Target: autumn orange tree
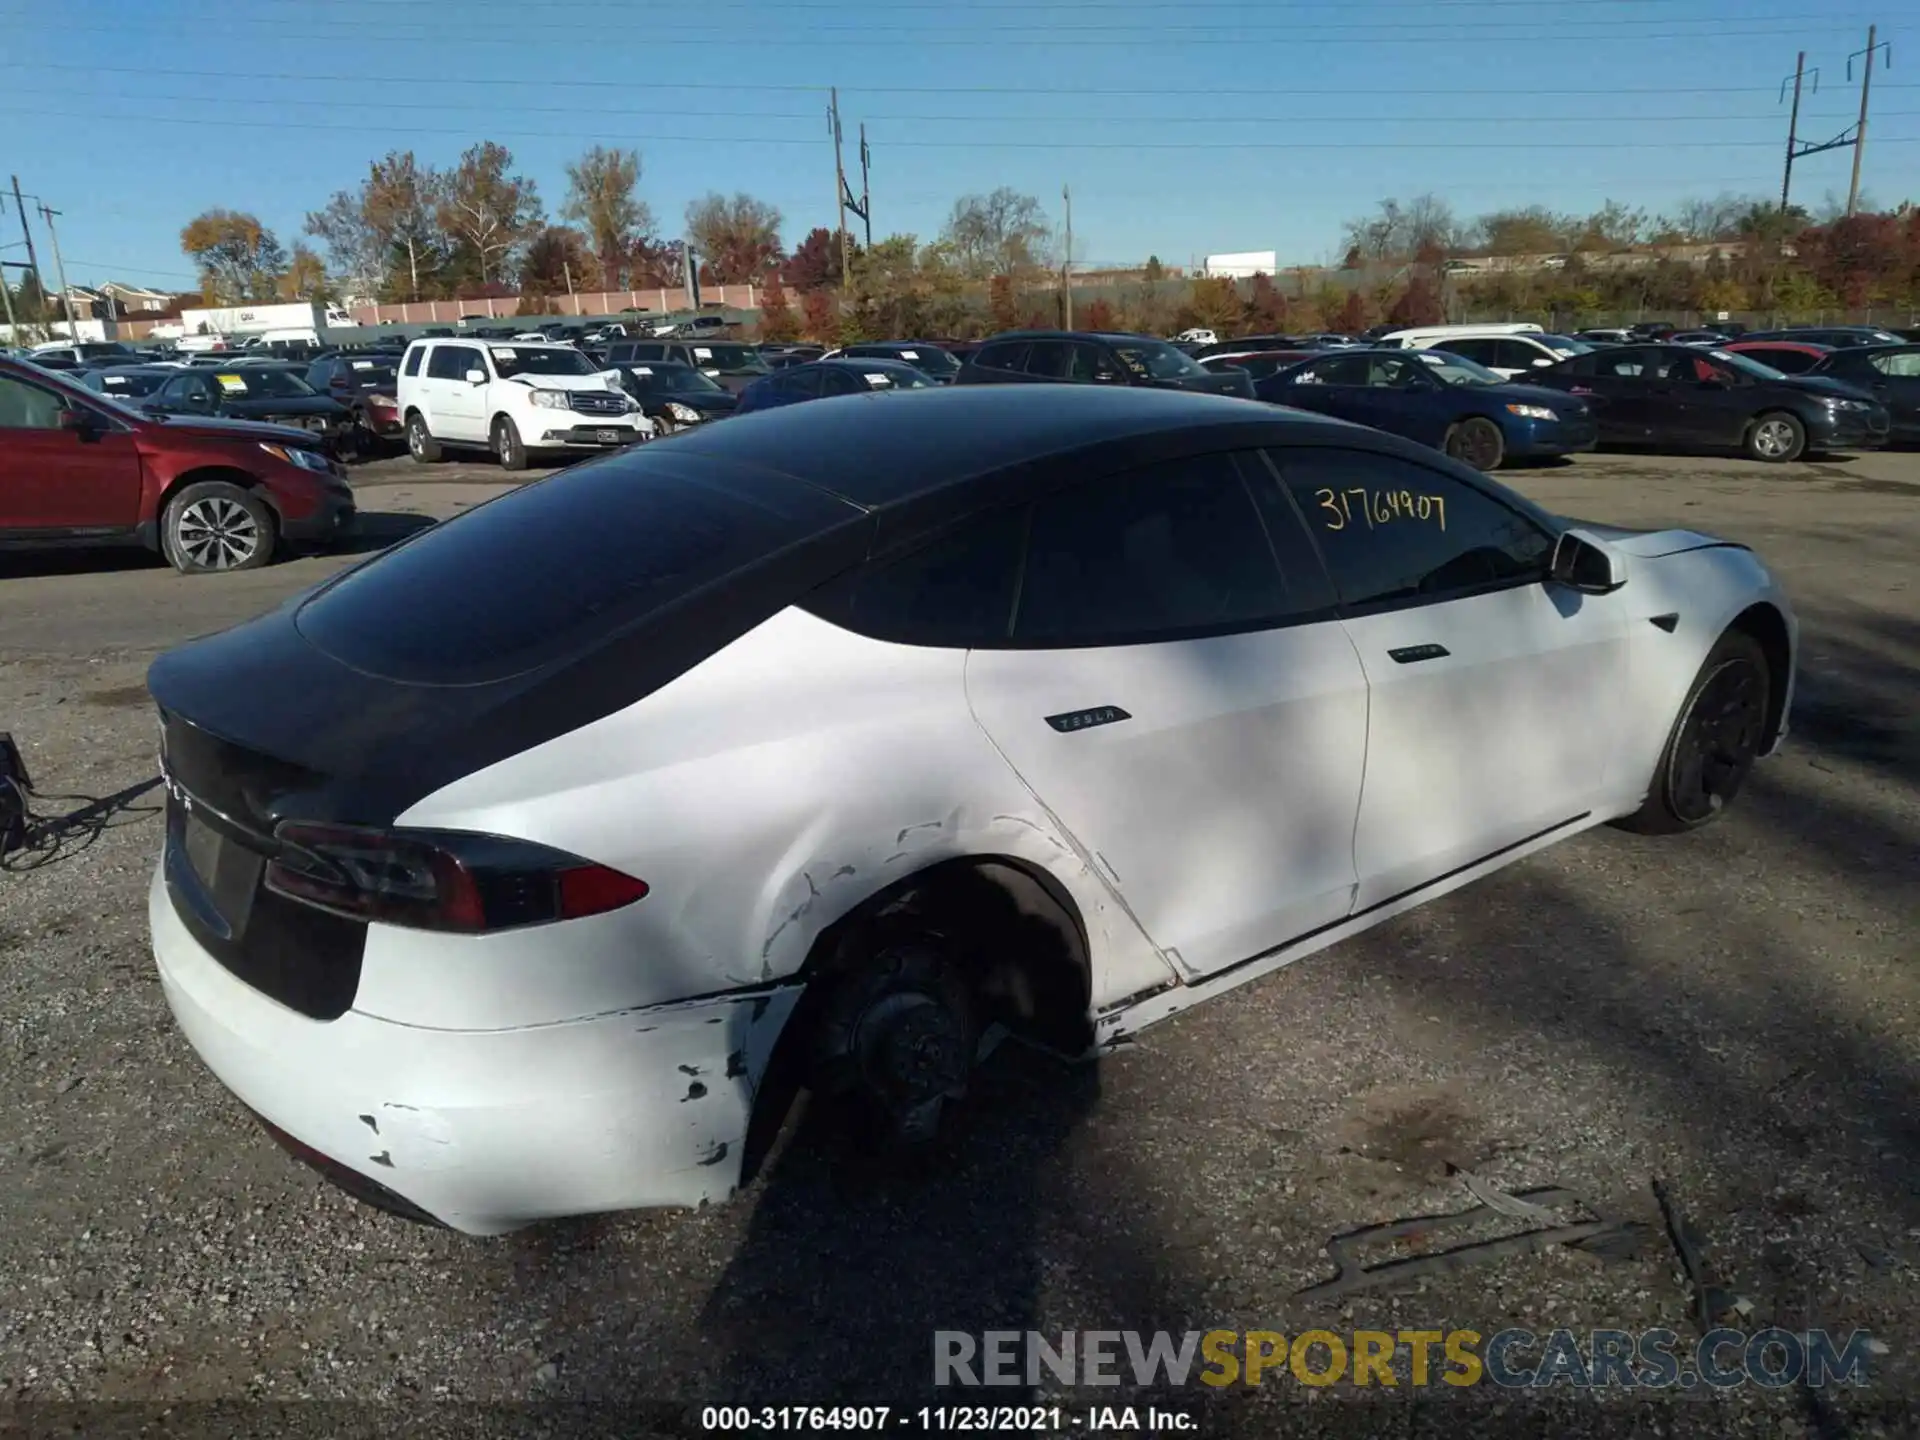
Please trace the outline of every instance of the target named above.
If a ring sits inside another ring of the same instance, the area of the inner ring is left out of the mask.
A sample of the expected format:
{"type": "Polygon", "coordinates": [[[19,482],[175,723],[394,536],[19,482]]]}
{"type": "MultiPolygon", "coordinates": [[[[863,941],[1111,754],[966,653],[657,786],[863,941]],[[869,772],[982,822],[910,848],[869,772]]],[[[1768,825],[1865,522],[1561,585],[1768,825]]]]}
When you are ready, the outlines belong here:
{"type": "Polygon", "coordinates": [[[988,307],[991,324],[997,332],[1015,329],[1018,322],[1012,281],[1008,275],[1000,274],[992,277],[989,283],[988,298],[988,307]]]}
{"type": "Polygon", "coordinates": [[[839,333],[838,305],[833,293],[823,288],[805,291],[802,297],[803,332],[808,339],[820,343],[831,343],[837,341],[839,333]]]}
{"type": "Polygon", "coordinates": [[[759,336],[762,341],[785,342],[794,340],[798,334],[798,322],[788,301],[787,295],[777,270],[768,274],[761,293],[759,336]]]}
{"type": "Polygon", "coordinates": [[[181,232],[181,251],[195,262],[200,272],[204,297],[211,303],[234,303],[275,299],[278,279],[286,266],[286,255],[278,239],[252,214],[215,207],[194,218],[181,232]]]}
{"type": "Polygon", "coordinates": [[[1084,324],[1087,329],[1100,332],[1113,330],[1117,322],[1113,305],[1104,296],[1095,299],[1086,306],[1084,313],[1084,324]]]}

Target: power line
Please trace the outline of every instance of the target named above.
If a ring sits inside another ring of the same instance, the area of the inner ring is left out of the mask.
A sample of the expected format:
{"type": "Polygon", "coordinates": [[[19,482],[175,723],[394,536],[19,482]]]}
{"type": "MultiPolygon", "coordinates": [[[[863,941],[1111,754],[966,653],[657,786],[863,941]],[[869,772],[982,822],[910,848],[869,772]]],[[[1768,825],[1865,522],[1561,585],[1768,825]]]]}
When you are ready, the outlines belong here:
{"type": "MultiPolygon", "coordinates": [[[[1079,46],[1116,49],[1166,46],[1170,37],[1163,32],[1127,40],[1089,38],[1069,29],[1025,39],[999,30],[980,36],[932,36],[916,33],[899,40],[770,36],[758,31],[749,36],[709,33],[670,38],[650,31],[645,38],[648,48],[757,49],[834,48],[885,49],[976,48],[997,50],[1019,45],[1056,45],[1068,38],[1079,46]]],[[[1526,34],[1504,32],[1474,36],[1471,43],[1477,51],[1496,45],[1531,45],[1625,43],[1802,35],[1802,24],[1770,29],[1727,29],[1699,20],[1708,29],[1678,32],[1583,34],[1560,29],[1526,34]]],[[[1376,26],[1343,27],[1362,32],[1308,36],[1298,27],[1285,32],[1302,47],[1353,44],[1376,48],[1433,45],[1437,36],[1406,34],[1413,26],[1396,25],[1386,34],[1376,26]]],[[[443,50],[455,46],[505,46],[524,50],[528,42],[524,35],[451,35],[442,30],[407,35],[383,28],[381,45],[427,44],[443,50]]],[[[246,23],[270,26],[272,40],[321,45],[338,44],[339,33],[291,33],[273,27],[273,22],[226,21],[223,28],[246,23]]],[[[131,37],[127,27],[62,26],[59,36],[98,35],[125,42],[131,37]]],[[[1246,37],[1238,32],[1218,38],[1184,38],[1182,46],[1246,46],[1246,37]]],[[[543,25],[543,34],[603,36],[602,27],[572,30],[543,25]]],[[[17,12],[0,12],[0,20],[32,18],[17,12]]],[[[1449,35],[1458,35],[1458,25],[1440,27],[1449,35]]]]}
{"type": "MultiPolygon", "coordinates": [[[[1050,0],[972,0],[965,11],[1004,11],[1025,14],[1052,12],[1076,15],[1113,12],[1128,15],[1152,12],[1186,14],[1217,8],[1244,14],[1245,0],[1147,0],[1143,3],[1060,3],[1050,0]]],[[[1464,9],[1541,9],[1540,0],[1317,0],[1321,7],[1341,11],[1464,9]]],[[[1704,0],[1556,0],[1556,8],[1603,7],[1616,10],[1628,6],[1699,4],[1704,0]]],[[[888,12],[953,16],[957,10],[950,0],[889,0],[888,12]]],[[[614,12],[631,19],[633,7],[624,0],[574,0],[566,6],[567,13],[614,12]]],[[[333,0],[330,11],[355,3],[387,13],[405,5],[443,5],[445,0],[333,0]]],[[[523,21],[528,13],[523,0],[503,0],[495,5],[466,0],[462,13],[509,12],[523,21]]],[[[846,14],[845,0],[782,0],[782,11],[818,10],[846,14]]],[[[703,0],[702,12],[736,10],[761,12],[759,0],[703,0]]],[[[250,9],[273,3],[311,9],[303,0],[253,0],[250,9]]],[[[227,0],[201,0],[228,10],[227,0]]],[[[1772,20],[1795,17],[1767,15],[1751,18],[1772,20]]]]}
{"type": "MultiPolygon", "coordinates": [[[[1321,122],[1342,125],[1444,121],[1449,124],[1512,126],[1511,117],[1490,115],[1328,114],[1307,113],[1223,116],[1114,114],[1110,112],[1034,115],[933,114],[908,112],[866,112],[869,121],[984,124],[1030,123],[1073,123],[1174,125],[1293,124],[1321,122]]],[[[1773,111],[1673,114],[1620,114],[1617,110],[1602,114],[1555,113],[1536,117],[1530,124],[1583,123],[1732,123],[1774,119],[1773,111]]],[[[815,118],[813,110],[743,111],[736,107],[716,109],[631,109],[594,107],[594,117],[723,118],[745,121],[815,118]]],[[[580,106],[501,105],[478,102],[466,105],[436,101],[380,100],[380,109],[432,111],[469,110],[498,116],[504,113],[579,115],[580,106]]],[[[364,112],[368,107],[364,101],[249,97],[222,100],[221,109],[251,105],[280,110],[290,106],[364,112]]],[[[164,101],[203,104],[204,94],[116,92],[111,98],[124,102],[164,101]]],[[[8,95],[43,95],[82,99],[71,88],[14,87],[8,95]]],[[[1920,110],[1882,112],[1882,118],[1920,116],[1920,110]]]]}
{"type": "MultiPolygon", "coordinates": [[[[531,87],[549,93],[571,89],[617,89],[631,93],[636,87],[631,79],[608,80],[580,78],[542,79],[491,77],[348,74],[301,72],[226,71],[45,62],[0,62],[0,68],[241,81],[272,81],[419,86],[423,85],[531,87]]],[[[829,86],[821,84],[649,81],[646,88],[658,91],[706,91],[825,94],[829,86]]],[[[844,88],[851,94],[1036,95],[1033,85],[899,86],[862,85],[844,88]]],[[[1674,95],[1673,85],[1521,88],[1501,85],[1500,96],[1635,95],[1674,95]]],[[[1045,94],[1123,97],[1168,95],[1171,87],[1070,87],[1050,85],[1045,94]]],[[[1489,92],[1485,84],[1446,88],[1393,87],[1396,95],[1486,99],[1489,92]]],[[[1687,86],[1686,94],[1772,94],[1775,86],[1687,86]]],[[[1273,97],[1273,86],[1257,88],[1207,88],[1208,97],[1273,97]]],[[[1288,95],[1353,100],[1353,87],[1312,90],[1288,86],[1288,95]]],[[[1882,83],[1881,89],[1920,88],[1920,82],[1882,83]]]]}
{"type": "MultiPolygon", "coordinates": [[[[1510,138],[1492,142],[1416,141],[1347,142],[1198,140],[1194,141],[992,141],[985,144],[992,149],[1193,150],[1435,150],[1712,150],[1738,148],[1775,148],[1776,141],[1542,141],[1529,138],[1510,138]]],[[[54,119],[89,119],[232,129],[231,119],[55,111],[34,107],[0,106],[0,113],[25,114],[54,119]]],[[[479,138],[480,127],[404,127],[281,121],[276,129],[382,134],[394,136],[437,134],[479,138]]],[[[780,136],[737,136],[628,133],[623,140],[694,144],[815,145],[817,140],[780,136]]],[[[593,132],[500,130],[488,125],[485,135],[498,139],[558,139],[603,143],[607,137],[604,129],[593,132]]],[[[888,140],[894,148],[982,149],[983,141],[975,140],[888,140]]],[[[1920,143],[1920,137],[1899,137],[1880,141],[1884,144],[1920,143]]]]}

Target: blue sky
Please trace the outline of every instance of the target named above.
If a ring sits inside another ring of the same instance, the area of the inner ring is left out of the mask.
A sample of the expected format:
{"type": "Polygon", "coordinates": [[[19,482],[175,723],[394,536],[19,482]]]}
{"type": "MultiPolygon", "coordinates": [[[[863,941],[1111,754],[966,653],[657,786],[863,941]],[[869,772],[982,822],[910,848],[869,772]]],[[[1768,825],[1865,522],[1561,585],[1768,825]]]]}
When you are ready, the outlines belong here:
{"type": "MultiPolygon", "coordinates": [[[[709,0],[673,5],[596,0],[0,0],[0,123],[6,168],[56,209],[70,278],[191,286],[177,233],[191,216],[215,204],[253,211],[288,243],[333,190],[356,185],[371,158],[397,147],[443,165],[480,138],[505,143],[557,211],[567,160],[594,142],[641,150],[644,193],[665,231],[677,231],[687,202],[711,189],[751,192],[781,208],[788,242],[832,218],[832,159],[824,122],[825,86],[838,85],[852,164],[856,126],[868,122],[876,232],[936,233],[956,196],[1007,184],[1036,195],[1057,218],[1062,185],[1072,187],[1077,256],[1185,264],[1206,252],[1276,249],[1284,266],[1334,255],[1341,222],[1387,196],[1436,191],[1464,214],[1533,203],[1585,211],[1609,196],[1658,211],[1689,195],[1778,192],[1787,116],[1778,88],[1803,48],[1821,83],[1803,105],[1802,136],[1824,141],[1852,122],[1859,98],[1846,58],[1900,9],[1870,0],[915,0],[709,0]]],[[[1920,195],[1920,86],[1904,59],[1905,35],[1884,25],[1899,67],[1875,75],[1863,188],[1883,204],[1920,195]]],[[[1847,187],[1850,151],[1800,161],[1793,195],[1810,206],[1847,187]]],[[[0,258],[22,258],[11,202],[0,226],[0,258]]]]}

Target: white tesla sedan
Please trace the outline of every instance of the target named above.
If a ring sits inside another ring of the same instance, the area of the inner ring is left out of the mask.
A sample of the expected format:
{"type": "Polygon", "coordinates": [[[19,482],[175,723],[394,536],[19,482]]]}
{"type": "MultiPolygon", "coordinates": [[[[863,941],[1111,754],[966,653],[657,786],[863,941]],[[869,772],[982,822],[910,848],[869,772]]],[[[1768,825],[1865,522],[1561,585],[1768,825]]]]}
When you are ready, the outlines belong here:
{"type": "Polygon", "coordinates": [[[1642,533],[1563,521],[1433,451],[1363,428],[1234,399],[1141,389],[964,387],[780,408],[572,469],[423,532],[272,613],[155,662],[170,825],[149,901],[155,953],[173,1014],[207,1065],[296,1153],[370,1201],[473,1233],[497,1233],[544,1217],[722,1199],[748,1178],[796,1083],[835,1096],[879,1138],[909,1144],[930,1134],[998,1026],[1070,1053],[1089,1052],[1607,820],[1673,832],[1711,821],[1785,732],[1796,641],[1792,610],[1761,560],[1743,546],[1685,531],[1642,533]]]}

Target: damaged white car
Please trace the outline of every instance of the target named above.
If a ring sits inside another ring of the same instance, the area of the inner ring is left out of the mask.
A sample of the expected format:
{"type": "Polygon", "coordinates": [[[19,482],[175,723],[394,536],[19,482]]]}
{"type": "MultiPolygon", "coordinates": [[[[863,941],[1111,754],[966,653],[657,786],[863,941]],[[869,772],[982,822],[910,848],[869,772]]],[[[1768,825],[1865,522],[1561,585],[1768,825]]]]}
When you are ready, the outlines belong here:
{"type": "Polygon", "coordinates": [[[957,387],[783,408],[606,458],[515,491],[411,538],[266,616],[162,656],[149,675],[162,723],[169,834],[149,898],[154,949],[172,1012],[203,1060],[291,1149],[367,1200],[471,1233],[497,1233],[547,1217],[724,1199],[749,1177],[796,1084],[833,1093],[899,1144],[927,1137],[1000,1026],[1068,1054],[1086,1053],[1606,820],[1677,832],[1711,820],[1784,734],[1796,645],[1791,608],[1748,549],[1689,532],[1636,533],[1564,522],[1437,453],[1371,430],[1227,398],[1126,388],[957,387]]]}

